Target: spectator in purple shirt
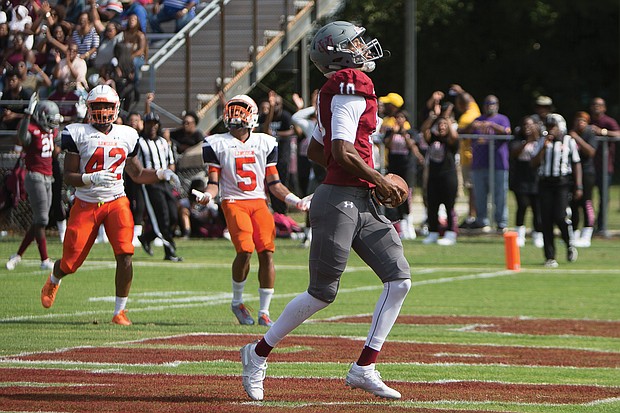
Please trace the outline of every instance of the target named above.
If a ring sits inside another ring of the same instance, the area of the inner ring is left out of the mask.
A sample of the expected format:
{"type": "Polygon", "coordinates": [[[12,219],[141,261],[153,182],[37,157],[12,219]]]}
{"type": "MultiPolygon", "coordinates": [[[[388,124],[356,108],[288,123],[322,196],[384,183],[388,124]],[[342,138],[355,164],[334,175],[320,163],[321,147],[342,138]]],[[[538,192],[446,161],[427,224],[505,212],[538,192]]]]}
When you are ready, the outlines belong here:
{"type": "MultiPolygon", "coordinates": [[[[477,214],[473,228],[482,228],[490,225],[487,210],[487,198],[490,192],[489,183],[489,141],[486,137],[471,141],[473,154],[472,165],[472,178],[477,214]]],[[[507,195],[508,191],[509,161],[508,141],[495,141],[494,178],[493,198],[494,204],[494,218],[498,232],[504,232],[507,226],[508,220],[507,195]]],[[[510,121],[505,115],[499,114],[499,99],[493,95],[489,95],[484,99],[483,114],[474,120],[467,129],[467,133],[486,135],[511,135],[510,121]]]]}

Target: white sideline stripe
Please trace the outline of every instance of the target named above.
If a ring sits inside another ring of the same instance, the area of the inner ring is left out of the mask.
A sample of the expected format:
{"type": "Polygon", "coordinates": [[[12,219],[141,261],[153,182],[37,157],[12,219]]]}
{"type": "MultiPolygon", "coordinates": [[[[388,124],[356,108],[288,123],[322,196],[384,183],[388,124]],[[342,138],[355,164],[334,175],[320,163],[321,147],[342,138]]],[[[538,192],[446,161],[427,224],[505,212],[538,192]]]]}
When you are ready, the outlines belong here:
{"type": "Polygon", "coordinates": [[[94,387],[101,386],[99,387],[108,386],[112,386],[112,384],[108,384],[102,383],[99,384],[95,383],[66,383],[58,382],[60,383],[48,382],[0,382],[0,387],[18,387],[35,388],[58,387],[94,387]]]}
{"type": "MultiPolygon", "coordinates": [[[[87,367],[92,366],[101,368],[102,367],[115,367],[119,372],[123,372],[122,368],[131,367],[178,367],[182,364],[191,364],[197,362],[184,361],[186,362],[179,361],[159,363],[128,363],[124,364],[118,363],[92,362],[87,362],[63,360],[56,360],[52,359],[48,360],[30,360],[4,359],[0,359],[0,364],[15,364],[27,366],[46,365],[74,366],[83,367],[87,367]]],[[[101,372],[109,372],[109,369],[103,370],[100,369],[101,372]]],[[[31,353],[34,354],[39,354],[48,353],[47,351],[42,353],[31,353]]],[[[0,387],[2,387],[2,383],[0,381],[0,387]]],[[[95,347],[98,348],[106,348],[104,347],[95,347]]]]}
{"type": "MultiPolygon", "coordinates": [[[[467,406],[486,405],[495,405],[499,403],[496,401],[479,401],[457,400],[437,400],[435,401],[411,401],[408,405],[410,404],[414,406],[430,406],[453,405],[463,405],[467,406]]],[[[540,403],[518,402],[507,402],[501,403],[507,405],[526,406],[564,407],[571,406],[592,406],[602,404],[617,402],[620,398],[613,398],[611,399],[603,399],[590,402],[565,404],[561,403],[540,403]]]]}
{"type": "MultiPolygon", "coordinates": [[[[0,365],[7,364],[29,367],[41,365],[43,369],[47,366],[71,366],[88,369],[92,372],[108,373],[112,371],[125,374],[161,374],[159,373],[138,373],[128,372],[124,369],[128,367],[156,367],[177,368],[183,365],[200,364],[208,361],[178,361],[159,363],[129,363],[123,364],[119,363],[87,362],[49,359],[33,360],[22,360],[11,358],[0,358],[0,365]],[[90,366],[99,367],[99,369],[91,369],[90,366]]],[[[484,364],[478,363],[421,363],[417,362],[409,363],[398,362],[400,363],[381,363],[387,365],[395,364],[408,366],[459,367],[512,367],[534,369],[541,369],[550,368],[564,370],[574,370],[595,369],[599,370],[602,368],[585,368],[570,366],[554,366],[520,365],[497,363],[484,364]]],[[[473,380],[459,379],[444,381],[416,381],[410,382],[402,380],[391,379],[390,382],[417,383],[425,384],[429,383],[470,382],[477,382],[522,385],[572,386],[578,387],[586,385],[591,387],[610,388],[617,388],[620,386],[593,384],[541,383],[537,382],[530,383],[524,382],[509,382],[484,380],[473,380]]],[[[318,363],[300,362],[287,362],[281,364],[305,366],[318,363]]],[[[326,378],[342,378],[338,376],[334,377],[305,375],[301,377],[321,379],[326,378]]],[[[296,378],[301,376],[269,376],[275,378],[296,378]]],[[[55,353],[53,352],[33,352],[32,354],[55,353]]],[[[224,362],[228,360],[211,360],[210,362],[217,361],[224,362]]],[[[110,348],[105,345],[99,348],[110,348]]],[[[615,369],[612,367],[603,369],[615,369]]]]}
{"type": "MultiPolygon", "coordinates": [[[[412,407],[425,407],[430,406],[435,407],[445,405],[462,405],[466,406],[487,405],[494,405],[499,403],[496,401],[480,401],[458,400],[415,401],[411,400],[402,399],[397,401],[393,400],[389,401],[389,405],[412,407]]],[[[530,406],[553,407],[582,406],[591,406],[616,402],[618,398],[597,400],[592,402],[563,404],[564,403],[539,403],[517,402],[504,402],[503,405],[530,406]]],[[[367,402],[308,402],[300,404],[297,408],[328,406],[344,406],[367,405],[367,402]]],[[[277,407],[290,407],[288,403],[270,402],[270,406],[277,407]]],[[[234,403],[231,404],[261,406],[262,402],[248,402],[234,403]]],[[[382,406],[379,403],[377,407],[382,406]]]]}
{"type": "Polygon", "coordinates": [[[603,404],[619,402],[620,401],[620,397],[614,397],[616,398],[612,398],[602,399],[586,403],[585,403],[582,405],[589,406],[593,406],[603,404]]]}
{"type": "MultiPolygon", "coordinates": [[[[225,299],[230,300],[232,297],[232,293],[221,293],[213,295],[190,295],[189,297],[175,298],[155,298],[151,299],[137,298],[132,297],[129,301],[134,304],[141,303],[151,304],[162,303],[178,303],[201,302],[205,302],[225,299]]],[[[105,296],[103,297],[91,297],[87,300],[90,302],[115,302],[115,296],[105,296]]]]}
{"type": "MultiPolygon", "coordinates": [[[[550,275],[557,276],[567,274],[620,274],[620,268],[616,269],[564,269],[563,267],[561,272],[549,272],[541,268],[521,268],[520,274],[531,272],[545,272],[545,275],[550,275]]],[[[153,267],[159,267],[205,269],[205,263],[194,263],[184,262],[176,263],[166,262],[142,261],[134,259],[133,262],[134,267],[148,268],[153,267]]],[[[412,266],[412,274],[429,274],[448,271],[455,272],[480,271],[487,271],[490,267],[451,267],[451,266],[431,268],[419,268],[412,266]]],[[[40,260],[24,259],[20,262],[20,266],[37,268],[37,270],[28,273],[11,271],[4,271],[0,272],[0,277],[5,276],[9,276],[13,277],[18,276],[44,275],[50,272],[48,270],[39,270],[40,260]]],[[[117,263],[113,261],[100,260],[102,261],[87,261],[81,266],[79,271],[94,271],[106,268],[114,269],[117,263]]],[[[308,270],[308,265],[298,265],[276,264],[276,269],[285,270],[308,270]]],[[[373,272],[370,268],[366,266],[347,266],[344,272],[373,272]]],[[[208,266],[214,268],[230,268],[230,263],[209,263],[208,266]]]]}
{"type": "MultiPolygon", "coordinates": [[[[78,316],[91,315],[106,314],[111,315],[112,311],[110,310],[100,310],[94,311],[85,311],[70,313],[51,313],[40,315],[35,315],[12,317],[0,319],[0,323],[32,320],[57,318],[78,316]]],[[[220,299],[207,302],[192,304],[178,304],[166,306],[157,306],[141,308],[131,308],[129,312],[133,313],[149,311],[165,311],[171,309],[188,308],[192,308],[217,305],[221,304],[230,303],[230,298],[225,299],[220,299]]],[[[254,301],[259,299],[253,298],[254,301]]]]}

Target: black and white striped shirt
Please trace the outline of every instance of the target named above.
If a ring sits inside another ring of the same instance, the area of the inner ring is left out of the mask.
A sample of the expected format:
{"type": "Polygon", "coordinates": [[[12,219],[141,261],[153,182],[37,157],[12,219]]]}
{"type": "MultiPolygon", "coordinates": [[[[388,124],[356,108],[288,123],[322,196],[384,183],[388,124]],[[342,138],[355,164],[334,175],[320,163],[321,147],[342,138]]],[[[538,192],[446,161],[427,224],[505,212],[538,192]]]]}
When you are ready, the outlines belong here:
{"type": "Polygon", "coordinates": [[[578,148],[575,140],[570,135],[566,135],[560,140],[555,140],[552,142],[545,142],[546,151],[544,157],[538,170],[538,175],[542,178],[559,178],[568,176],[572,174],[572,164],[580,162],[578,148]]]}
{"type": "Polygon", "coordinates": [[[160,169],[166,169],[175,164],[175,160],[174,153],[171,149],[169,144],[163,137],[159,137],[155,140],[142,137],[141,136],[138,142],[140,147],[140,152],[139,156],[142,163],[145,168],[160,169]]]}

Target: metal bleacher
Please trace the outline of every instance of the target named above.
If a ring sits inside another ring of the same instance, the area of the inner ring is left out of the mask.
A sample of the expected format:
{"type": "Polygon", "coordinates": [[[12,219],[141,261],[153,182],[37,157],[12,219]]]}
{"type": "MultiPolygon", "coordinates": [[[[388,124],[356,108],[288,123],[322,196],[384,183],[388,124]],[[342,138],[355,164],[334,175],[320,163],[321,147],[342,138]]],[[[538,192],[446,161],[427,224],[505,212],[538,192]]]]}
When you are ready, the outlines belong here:
{"type": "Polygon", "coordinates": [[[154,91],[156,96],[153,108],[161,114],[164,128],[178,126],[180,114],[187,109],[197,111],[201,119],[198,127],[206,133],[218,123],[219,91],[225,99],[240,93],[247,93],[282,59],[313,30],[314,21],[335,12],[342,0],[291,1],[285,0],[203,0],[198,9],[197,17],[179,32],[166,41],[160,40],[154,44],[166,42],[159,48],[151,47],[148,64],[143,67],[141,92],[154,91]]]}

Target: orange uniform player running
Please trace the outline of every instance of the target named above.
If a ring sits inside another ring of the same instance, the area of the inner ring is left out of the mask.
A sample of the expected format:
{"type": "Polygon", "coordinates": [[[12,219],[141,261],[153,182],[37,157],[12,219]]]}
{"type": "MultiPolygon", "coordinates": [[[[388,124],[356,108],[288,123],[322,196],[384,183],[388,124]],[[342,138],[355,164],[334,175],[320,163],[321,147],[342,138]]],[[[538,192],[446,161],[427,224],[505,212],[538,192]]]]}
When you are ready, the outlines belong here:
{"type": "Polygon", "coordinates": [[[251,132],[258,122],[258,107],[250,97],[245,95],[238,95],[226,102],[223,119],[230,132],[206,137],[203,149],[203,160],[208,166],[208,181],[206,192],[197,196],[199,202],[207,204],[219,193],[222,200],[222,206],[231,238],[237,253],[232,265],[232,282],[233,296],[231,309],[241,325],[251,325],[255,322],[243,300],[243,291],[250,268],[250,261],[253,251],[257,250],[259,261],[259,302],[258,325],[271,326],[272,322],[269,316],[269,306],[274,291],[275,273],[273,254],[275,250],[275,225],[273,215],[268,208],[265,183],[273,195],[290,206],[306,211],[309,206],[309,199],[301,200],[284,185],[280,181],[276,165],[278,157],[278,146],[275,138],[267,134],[251,132]]]}
{"type": "Polygon", "coordinates": [[[124,188],[123,171],[127,172],[136,183],[147,184],[168,180],[179,185],[179,178],[170,169],[145,169],[136,157],[138,137],[137,132],[132,127],[115,124],[120,108],[119,95],[109,85],[98,85],[87,96],[88,124],[69,124],[62,133],[62,148],[66,153],[64,165],[64,182],[76,188],[74,204],[71,210],[63,246],[62,258],[54,263],[54,267],[41,292],[42,307],[49,308],[53,304],[62,278],[77,271],[86,258],[97,236],[100,225],[104,226],[115,255],[116,263],[116,296],[114,316],[111,322],[122,325],[131,325],[125,310],[133,276],[132,257],[135,249],[132,243],[134,225],[133,218],[124,188]]]}

